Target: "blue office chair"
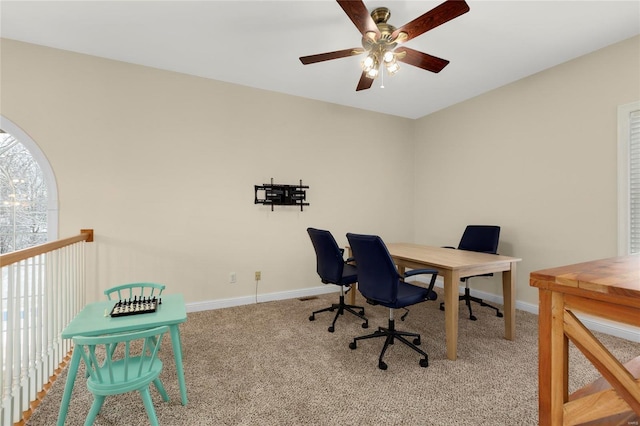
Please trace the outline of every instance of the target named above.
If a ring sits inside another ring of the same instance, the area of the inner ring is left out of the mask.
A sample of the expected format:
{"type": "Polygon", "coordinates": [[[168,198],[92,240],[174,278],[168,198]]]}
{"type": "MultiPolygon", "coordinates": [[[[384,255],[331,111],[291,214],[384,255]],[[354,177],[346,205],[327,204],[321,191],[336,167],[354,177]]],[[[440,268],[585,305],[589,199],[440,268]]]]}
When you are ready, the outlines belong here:
{"type": "MultiPolygon", "coordinates": [[[[457,249],[487,253],[492,254],[497,254],[498,245],[499,243],[500,227],[492,225],[468,225],[463,234],[457,249]]],[[[485,274],[462,278],[461,281],[465,283],[465,289],[464,294],[459,296],[459,300],[464,300],[469,312],[469,319],[475,321],[477,320],[472,311],[471,301],[477,303],[484,307],[488,307],[495,310],[497,317],[504,317],[498,308],[487,303],[481,299],[470,295],[469,280],[474,277],[493,276],[493,273],[485,274]]],[[[444,311],[444,304],[440,303],[440,310],[444,311]]],[[[455,247],[445,246],[445,248],[455,249],[455,247]]]]}
{"type": "Polygon", "coordinates": [[[389,308],[389,320],[387,328],[379,327],[377,331],[371,334],[354,338],[349,347],[356,350],[358,340],[381,337],[385,337],[385,342],[379,357],[378,367],[383,370],[387,370],[387,364],[383,361],[383,357],[388,347],[398,340],[423,356],[419,363],[421,367],[428,367],[428,354],[416,346],[421,343],[419,334],[396,330],[394,320],[394,309],[402,308],[429,300],[437,300],[437,295],[433,290],[437,275],[437,269],[416,269],[408,271],[403,277],[398,274],[395,264],[381,238],[374,235],[364,235],[348,233],[347,237],[358,267],[358,289],[368,302],[375,305],[381,305],[389,308]],[[427,288],[403,282],[406,277],[413,276],[420,274],[431,274],[431,279],[427,288]],[[406,337],[413,337],[413,342],[408,341],[406,337]]]}
{"type": "Polygon", "coordinates": [[[316,253],[317,267],[317,272],[324,284],[333,284],[340,287],[340,294],[339,303],[333,304],[329,307],[313,312],[309,318],[310,321],[314,321],[316,314],[328,311],[332,312],[337,311],[331,325],[327,330],[334,333],[336,320],[347,311],[365,321],[362,325],[362,328],[368,328],[368,321],[364,314],[364,307],[345,304],[344,298],[345,294],[345,287],[350,291],[352,285],[357,282],[357,268],[349,263],[354,259],[343,260],[344,249],[339,248],[333,236],[329,231],[312,228],[308,228],[307,230],[316,253]]]}
{"type": "MultiPolygon", "coordinates": [[[[149,388],[152,381],[165,402],[170,400],[159,377],[162,370],[162,363],[157,357],[162,338],[168,330],[167,325],[142,331],[103,336],[90,337],[78,336],[72,338],[75,346],[74,351],[79,351],[88,369],[87,389],[94,395],[94,400],[85,422],[85,426],[93,424],[107,396],[136,391],[140,392],[151,425],[158,426],[158,421],[152,401],[149,388]],[[122,356],[113,357],[114,348],[120,343],[124,343],[124,352],[122,356]]],[[[126,416],[135,416],[136,420],[139,412],[134,410],[123,414],[122,424],[130,423],[132,419],[127,420],[126,416]]]]}

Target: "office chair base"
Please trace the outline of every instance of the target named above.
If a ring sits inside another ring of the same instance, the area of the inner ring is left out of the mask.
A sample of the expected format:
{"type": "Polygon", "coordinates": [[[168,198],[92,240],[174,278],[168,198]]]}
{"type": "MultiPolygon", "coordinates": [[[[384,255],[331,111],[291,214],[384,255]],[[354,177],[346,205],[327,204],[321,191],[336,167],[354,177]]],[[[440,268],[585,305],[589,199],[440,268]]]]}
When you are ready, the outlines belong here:
{"type": "Polygon", "coordinates": [[[394,320],[390,319],[388,328],[380,327],[373,333],[368,335],[357,337],[349,344],[349,348],[353,350],[357,349],[357,341],[361,340],[381,337],[385,337],[385,342],[379,357],[378,368],[385,371],[388,367],[383,358],[389,346],[394,344],[396,339],[398,340],[415,351],[424,356],[424,358],[419,361],[419,365],[424,368],[428,367],[428,354],[416,346],[421,344],[420,335],[416,333],[406,332],[396,330],[395,327],[394,320]],[[413,337],[414,339],[411,343],[406,337],[413,337]]]}
{"type": "Polygon", "coordinates": [[[336,309],[337,311],[332,323],[328,328],[328,331],[332,333],[335,331],[335,324],[337,320],[340,315],[344,315],[344,311],[349,312],[356,316],[365,321],[362,325],[362,328],[368,328],[368,319],[364,315],[364,307],[352,305],[348,305],[344,303],[344,295],[341,295],[339,303],[333,304],[329,307],[313,312],[311,316],[309,317],[309,321],[314,321],[316,314],[328,311],[334,312],[336,309]],[[360,311],[358,313],[356,309],[360,311]]]}
{"type": "MultiPolygon", "coordinates": [[[[474,316],[472,311],[471,302],[479,303],[481,307],[488,307],[496,311],[496,316],[501,318],[504,316],[497,307],[491,305],[485,302],[481,299],[470,295],[468,287],[465,290],[465,294],[459,296],[459,301],[464,300],[467,307],[469,311],[469,319],[473,321],[477,321],[477,317],[474,316]]],[[[444,303],[440,303],[440,310],[443,311],[445,310],[444,303]]]]}

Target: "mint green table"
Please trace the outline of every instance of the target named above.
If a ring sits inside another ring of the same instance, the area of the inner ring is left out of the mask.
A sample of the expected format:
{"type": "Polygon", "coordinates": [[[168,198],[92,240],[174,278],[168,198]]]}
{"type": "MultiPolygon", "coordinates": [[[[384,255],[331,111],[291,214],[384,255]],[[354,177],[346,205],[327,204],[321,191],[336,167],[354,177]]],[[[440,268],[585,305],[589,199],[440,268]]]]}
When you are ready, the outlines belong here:
{"type": "MultiPolygon", "coordinates": [[[[142,330],[164,325],[169,326],[172,345],[180,388],[182,405],[186,405],[188,401],[182,359],[182,353],[179,324],[185,322],[187,318],[186,309],[183,296],[179,294],[162,294],[162,303],[154,313],[149,313],[118,317],[113,317],[108,316],[116,301],[102,301],[89,304],[76,316],[62,332],[62,338],[70,339],[76,336],[92,336],[142,330]]],[[[63,426],[65,422],[72,392],[81,358],[80,353],[74,349],[70,364],[58,418],[57,426],[63,426]]]]}

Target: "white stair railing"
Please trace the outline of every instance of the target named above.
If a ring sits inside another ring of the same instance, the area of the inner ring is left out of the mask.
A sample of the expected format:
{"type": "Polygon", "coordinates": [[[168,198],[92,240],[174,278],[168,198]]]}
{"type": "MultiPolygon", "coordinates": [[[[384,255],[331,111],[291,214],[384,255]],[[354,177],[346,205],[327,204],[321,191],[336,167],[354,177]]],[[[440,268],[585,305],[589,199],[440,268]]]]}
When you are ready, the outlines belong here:
{"type": "Polygon", "coordinates": [[[0,367],[0,426],[8,426],[21,421],[25,412],[30,412],[32,402],[36,401],[40,392],[47,387],[52,377],[71,349],[71,342],[61,339],[62,330],[84,306],[86,293],[85,278],[85,242],[93,242],[93,230],[81,230],[81,235],[2,255],[0,255],[0,266],[2,277],[2,286],[0,290],[1,314],[0,367]]]}

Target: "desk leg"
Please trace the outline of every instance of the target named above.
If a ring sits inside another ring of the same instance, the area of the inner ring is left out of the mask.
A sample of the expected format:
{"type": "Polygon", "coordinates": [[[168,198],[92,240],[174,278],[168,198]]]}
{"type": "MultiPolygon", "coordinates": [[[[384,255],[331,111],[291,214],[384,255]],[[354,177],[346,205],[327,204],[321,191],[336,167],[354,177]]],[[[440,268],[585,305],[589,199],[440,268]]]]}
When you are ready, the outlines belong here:
{"type": "Polygon", "coordinates": [[[357,286],[357,284],[352,284],[351,287],[351,289],[348,296],[349,298],[347,304],[351,305],[355,305],[356,293],[358,291],[357,286]]]}
{"type": "Polygon", "coordinates": [[[59,411],[57,426],[64,426],[67,415],[71,397],[81,357],[80,352],[74,347],[71,360],[68,371],[63,396],[59,411]]]}
{"type": "Polygon", "coordinates": [[[516,272],[516,263],[512,261],[510,271],[503,271],[502,275],[503,293],[505,317],[505,339],[510,340],[515,340],[515,294],[516,272]]]}
{"type": "Polygon", "coordinates": [[[180,388],[182,405],[187,405],[188,401],[187,396],[186,384],[185,380],[184,373],[182,358],[182,352],[180,335],[178,323],[170,326],[170,330],[172,345],[178,378],[180,388]]]}
{"type": "Polygon", "coordinates": [[[447,358],[450,360],[457,360],[457,342],[458,326],[459,304],[457,284],[459,281],[459,273],[452,271],[446,271],[444,277],[445,328],[446,334],[447,358]]]}
{"type": "Polygon", "coordinates": [[[563,317],[564,303],[562,294],[540,289],[539,294],[539,369],[538,374],[539,392],[539,426],[563,425],[563,410],[564,404],[568,399],[568,340],[564,333],[563,317]]]}
{"type": "MultiPolygon", "coordinates": [[[[351,305],[355,305],[356,297],[356,292],[358,291],[357,287],[357,283],[352,285],[351,284],[351,289],[348,295],[349,299],[348,298],[347,304],[351,305]]],[[[350,247],[346,247],[347,251],[347,258],[351,258],[354,256],[350,247]]]]}

